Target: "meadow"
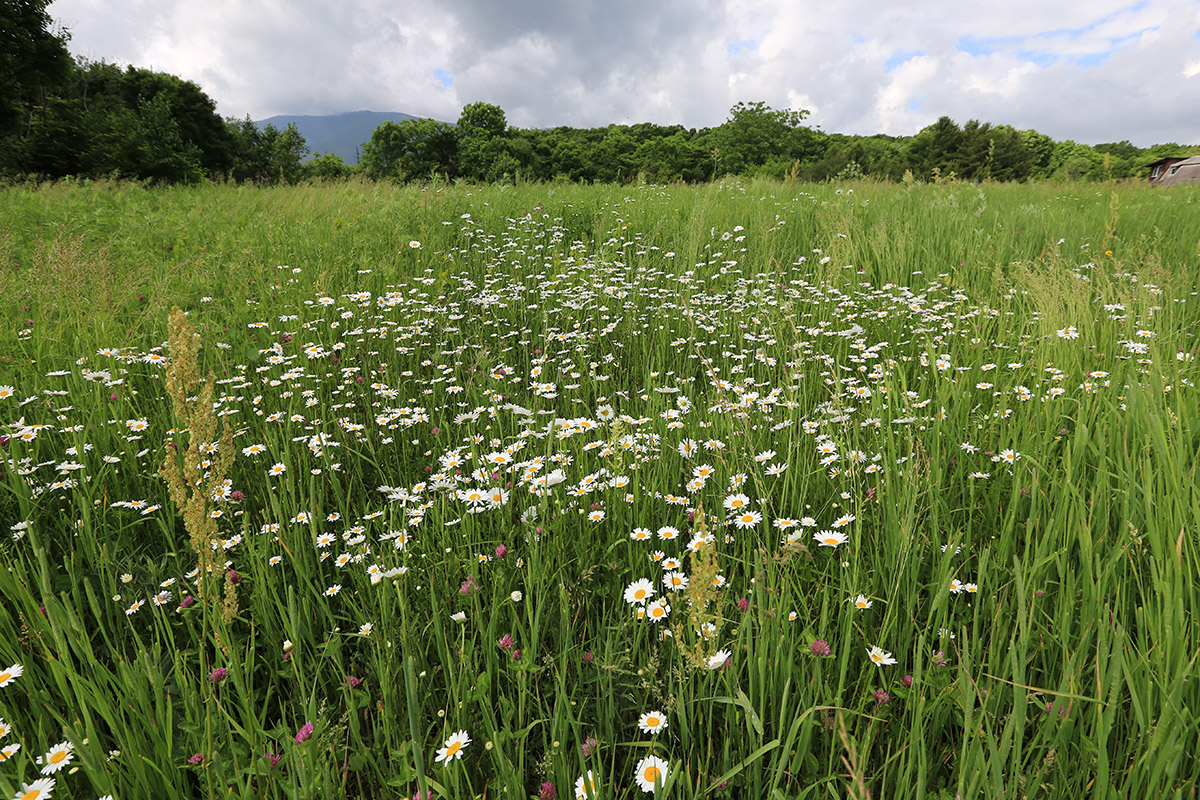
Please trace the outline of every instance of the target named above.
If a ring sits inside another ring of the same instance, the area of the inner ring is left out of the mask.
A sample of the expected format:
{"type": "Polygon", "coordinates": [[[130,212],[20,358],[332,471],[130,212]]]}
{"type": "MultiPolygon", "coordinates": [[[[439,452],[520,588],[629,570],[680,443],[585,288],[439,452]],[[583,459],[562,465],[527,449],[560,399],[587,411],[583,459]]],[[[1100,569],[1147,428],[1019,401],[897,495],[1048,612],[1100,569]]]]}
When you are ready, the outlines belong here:
{"type": "Polygon", "coordinates": [[[36,798],[637,798],[962,798],[1195,797],[1200,780],[1198,644],[1197,350],[1200,189],[1091,184],[798,184],[728,181],[702,186],[397,186],[357,182],[273,188],[70,183],[0,188],[0,796],[36,798]]]}

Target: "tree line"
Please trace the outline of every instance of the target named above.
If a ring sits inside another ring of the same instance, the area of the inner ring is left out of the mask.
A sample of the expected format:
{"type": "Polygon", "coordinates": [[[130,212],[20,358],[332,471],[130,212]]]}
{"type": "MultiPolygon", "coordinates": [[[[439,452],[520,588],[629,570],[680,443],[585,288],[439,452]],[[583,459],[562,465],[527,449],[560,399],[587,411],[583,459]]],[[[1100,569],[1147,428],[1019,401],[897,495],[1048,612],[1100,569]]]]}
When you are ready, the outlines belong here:
{"type": "Polygon", "coordinates": [[[6,31],[0,57],[0,176],[10,178],[115,177],[157,183],[192,183],[205,180],[288,184],[307,179],[338,179],[357,174],[376,180],[410,181],[436,179],[496,182],[569,180],[579,182],[700,182],[736,175],[823,181],[870,177],[888,181],[945,179],[1015,181],[1035,179],[1109,180],[1144,176],[1144,164],[1162,157],[1200,152],[1200,148],[1165,144],[1142,150],[1127,141],[1093,146],[1054,139],[1038,132],[971,120],[962,126],[946,116],[911,137],[834,135],[805,125],[806,110],[774,109],[762,102],[736,103],[721,126],[697,129],[648,123],[588,128],[525,129],[509,126],[501,107],[480,101],[464,107],[455,125],[426,118],[382,123],[363,145],[360,164],[347,166],[336,154],[311,154],[296,125],[260,127],[249,119],[220,118],[213,100],[196,84],[166,73],[70,58],[66,33],[52,31],[46,0],[0,0],[0,30],[6,31]]]}

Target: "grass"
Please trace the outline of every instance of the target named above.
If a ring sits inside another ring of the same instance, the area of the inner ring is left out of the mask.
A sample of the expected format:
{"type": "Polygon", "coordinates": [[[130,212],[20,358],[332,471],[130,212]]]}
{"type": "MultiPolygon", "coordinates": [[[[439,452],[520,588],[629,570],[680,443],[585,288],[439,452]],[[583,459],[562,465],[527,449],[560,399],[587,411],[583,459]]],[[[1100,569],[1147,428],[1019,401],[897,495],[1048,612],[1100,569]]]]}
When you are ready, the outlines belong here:
{"type": "Polygon", "coordinates": [[[1197,541],[1195,299],[1200,242],[1190,221],[1200,192],[1125,185],[796,185],[728,182],[700,187],[398,187],[361,183],[265,189],[225,186],[151,190],[123,184],[57,184],[0,190],[0,518],[10,536],[0,547],[1,792],[16,793],[47,771],[57,796],[410,797],[422,789],[444,797],[568,797],[589,770],[600,798],[635,798],[659,761],[660,797],[1187,797],[1197,790],[1197,541]],[[71,746],[64,770],[50,763],[60,742],[71,746]],[[667,721],[656,732],[638,726],[649,711],[667,721]],[[642,578],[655,594],[626,602],[642,578]]]}

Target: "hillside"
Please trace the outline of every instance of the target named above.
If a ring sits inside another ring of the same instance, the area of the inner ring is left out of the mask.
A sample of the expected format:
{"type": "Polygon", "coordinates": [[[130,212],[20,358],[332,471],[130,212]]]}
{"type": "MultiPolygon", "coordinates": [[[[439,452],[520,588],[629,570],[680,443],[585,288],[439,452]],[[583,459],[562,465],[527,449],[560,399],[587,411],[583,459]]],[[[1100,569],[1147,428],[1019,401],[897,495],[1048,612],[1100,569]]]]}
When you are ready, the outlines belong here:
{"type": "Polygon", "coordinates": [[[400,122],[416,118],[411,115],[398,112],[355,111],[338,114],[317,116],[279,115],[254,122],[261,128],[268,124],[283,128],[294,122],[313,153],[332,153],[340,156],[345,163],[350,165],[357,164],[361,145],[368,140],[376,127],[386,121],[400,122]]]}

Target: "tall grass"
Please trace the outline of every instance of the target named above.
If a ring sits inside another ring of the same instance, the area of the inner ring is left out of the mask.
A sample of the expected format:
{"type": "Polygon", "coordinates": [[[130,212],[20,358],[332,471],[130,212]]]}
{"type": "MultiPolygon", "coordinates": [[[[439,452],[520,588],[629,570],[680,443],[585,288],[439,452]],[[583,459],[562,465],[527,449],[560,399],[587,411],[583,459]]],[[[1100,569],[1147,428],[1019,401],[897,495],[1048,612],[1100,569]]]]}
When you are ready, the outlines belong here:
{"type": "Polygon", "coordinates": [[[50,773],[59,796],[413,797],[567,796],[590,770],[601,798],[641,797],[634,771],[651,754],[666,761],[658,797],[1189,797],[1197,790],[1197,519],[1195,362],[1196,190],[1061,186],[722,183],[702,187],[228,186],[149,190],[122,184],[49,185],[0,191],[0,387],[3,442],[0,661],[23,669],[0,693],[10,752],[0,765],[0,793],[31,784],[59,742],[73,747],[68,768],[50,773]],[[663,621],[623,596],[642,577],[671,606],[663,621]],[[435,761],[457,730],[471,736],[456,761],[435,761]],[[845,534],[844,545],[820,547],[816,531],[845,534]],[[667,721],[656,733],[637,725],[652,710],[667,721]],[[690,586],[671,592],[667,572],[687,575],[690,586]]]}

